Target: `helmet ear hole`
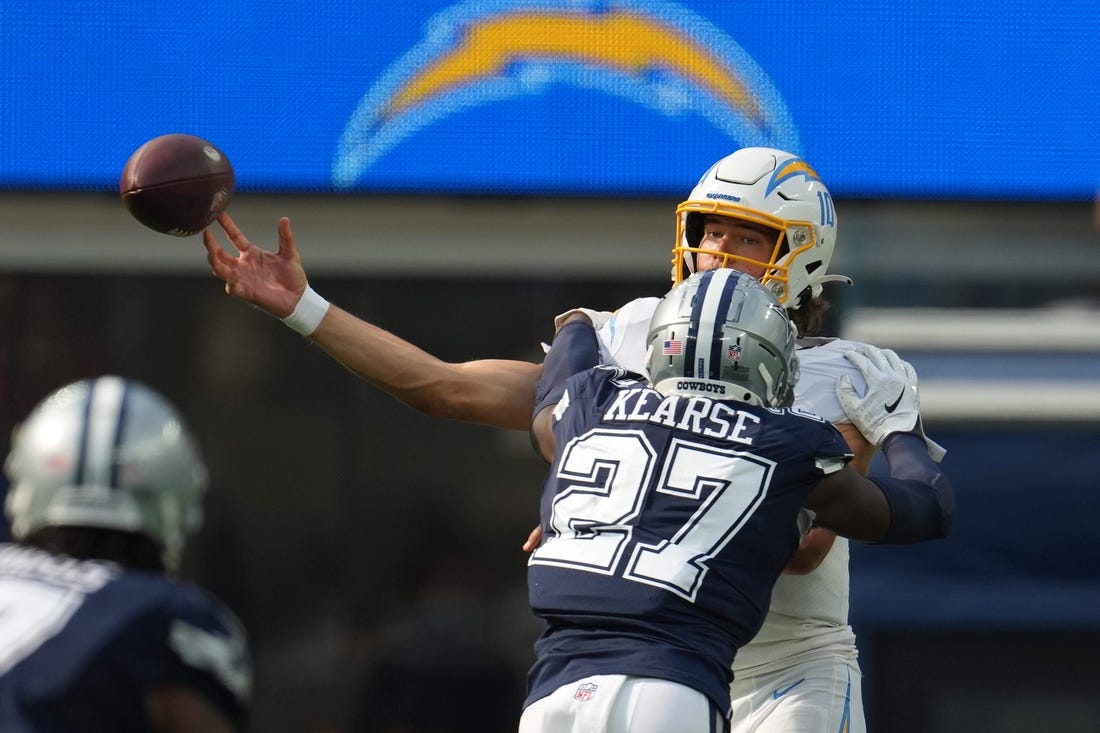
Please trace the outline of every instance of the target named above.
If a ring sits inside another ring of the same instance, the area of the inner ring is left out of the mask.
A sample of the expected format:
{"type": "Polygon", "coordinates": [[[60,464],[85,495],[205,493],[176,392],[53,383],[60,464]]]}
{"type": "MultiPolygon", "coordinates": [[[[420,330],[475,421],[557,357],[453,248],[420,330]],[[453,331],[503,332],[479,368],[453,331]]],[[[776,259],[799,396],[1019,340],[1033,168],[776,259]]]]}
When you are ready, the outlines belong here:
{"type": "Polygon", "coordinates": [[[705,218],[704,214],[697,212],[689,212],[686,214],[685,231],[685,238],[687,245],[694,248],[698,247],[702,239],[704,231],[705,218]]]}

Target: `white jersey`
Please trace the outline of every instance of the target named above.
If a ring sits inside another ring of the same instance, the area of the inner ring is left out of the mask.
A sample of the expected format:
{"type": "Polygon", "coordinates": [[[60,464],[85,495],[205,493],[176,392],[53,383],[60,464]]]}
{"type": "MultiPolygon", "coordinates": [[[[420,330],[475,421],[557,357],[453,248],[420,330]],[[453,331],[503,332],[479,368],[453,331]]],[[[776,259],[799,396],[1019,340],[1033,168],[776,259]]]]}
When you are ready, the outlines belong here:
{"type": "MultiPolygon", "coordinates": [[[[848,540],[838,537],[819,567],[806,575],[782,575],[774,587],[769,611],[762,627],[752,642],[739,650],[733,667],[736,676],[764,673],[797,662],[838,655],[852,659],[856,657],[855,637],[848,623],[849,591],[848,540]]],[[[834,422],[850,422],[835,394],[835,382],[846,373],[859,393],[866,387],[861,372],[844,357],[844,352],[856,347],[855,342],[836,339],[807,339],[800,342],[799,355],[801,375],[796,387],[794,406],[834,422]]],[[[647,374],[646,341],[652,315],[660,299],[651,297],[631,301],[615,312],[598,331],[602,358],[607,362],[641,374],[647,374]]]]}

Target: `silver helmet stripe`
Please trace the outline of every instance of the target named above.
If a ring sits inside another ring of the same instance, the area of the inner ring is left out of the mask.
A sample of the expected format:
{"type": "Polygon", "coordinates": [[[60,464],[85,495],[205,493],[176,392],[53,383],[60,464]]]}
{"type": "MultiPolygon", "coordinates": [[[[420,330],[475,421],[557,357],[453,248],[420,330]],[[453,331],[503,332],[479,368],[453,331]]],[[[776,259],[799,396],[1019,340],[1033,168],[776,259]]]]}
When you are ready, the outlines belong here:
{"type": "Polygon", "coordinates": [[[120,444],[125,420],[127,385],[122,379],[106,377],[94,380],[89,392],[76,479],[76,484],[117,487],[117,450],[120,444]]]}
{"type": "Polygon", "coordinates": [[[721,339],[729,305],[735,288],[726,288],[732,277],[734,286],[742,273],[731,269],[719,269],[703,273],[693,304],[689,330],[688,349],[685,353],[686,376],[700,378],[719,378],[721,339]]]}
{"type": "Polygon", "coordinates": [[[652,384],[660,393],[711,397],[757,403],[772,406],[789,404],[797,374],[794,337],[789,319],[773,294],[755,278],[731,268],[723,268],[693,275],[673,288],[657,305],[650,322],[648,368],[652,384]]]}

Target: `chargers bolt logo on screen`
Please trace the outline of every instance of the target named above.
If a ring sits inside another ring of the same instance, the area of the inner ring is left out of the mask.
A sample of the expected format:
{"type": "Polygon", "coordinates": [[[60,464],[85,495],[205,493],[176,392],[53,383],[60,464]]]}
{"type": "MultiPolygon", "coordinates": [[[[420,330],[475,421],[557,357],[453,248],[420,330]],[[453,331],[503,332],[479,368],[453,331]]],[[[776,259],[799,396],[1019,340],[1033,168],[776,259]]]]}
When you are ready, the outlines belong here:
{"type": "Polygon", "coordinates": [[[686,8],[659,0],[642,3],[625,0],[573,2],[566,0],[477,0],[449,7],[429,21],[424,39],[382,73],[359,103],[342,132],[334,162],[333,184],[349,188],[384,155],[419,131],[467,108],[541,94],[554,86],[596,91],[626,99],[667,118],[696,114],[730,139],[730,148],[754,145],[799,149],[798,136],[782,98],[758,64],[724,32],[686,8]]]}

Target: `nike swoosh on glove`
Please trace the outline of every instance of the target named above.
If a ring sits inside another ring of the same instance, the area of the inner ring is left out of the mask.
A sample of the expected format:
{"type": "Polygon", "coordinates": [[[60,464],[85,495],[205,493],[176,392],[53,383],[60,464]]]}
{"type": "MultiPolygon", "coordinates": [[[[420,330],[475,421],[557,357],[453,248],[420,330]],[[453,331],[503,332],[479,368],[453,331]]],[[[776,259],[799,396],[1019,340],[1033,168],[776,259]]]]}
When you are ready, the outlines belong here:
{"type": "Polygon", "coordinates": [[[857,393],[849,376],[841,376],[836,385],[836,396],[851,421],[870,442],[880,449],[888,436],[894,433],[915,433],[925,439],[930,457],[938,463],[947,451],[926,437],[920,419],[918,381],[914,367],[891,350],[862,344],[856,348],[845,353],[845,357],[861,372],[867,384],[867,391],[861,395],[857,393]]]}

